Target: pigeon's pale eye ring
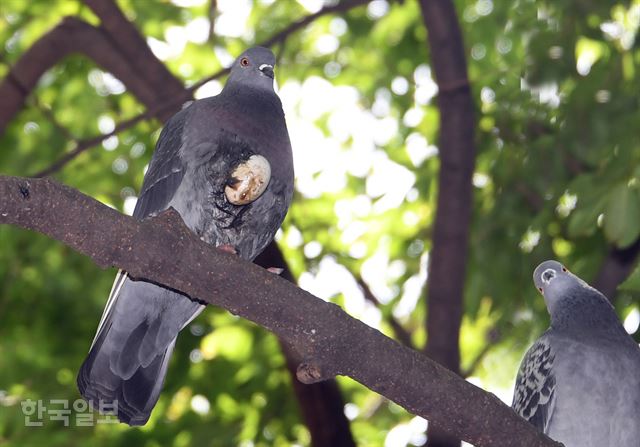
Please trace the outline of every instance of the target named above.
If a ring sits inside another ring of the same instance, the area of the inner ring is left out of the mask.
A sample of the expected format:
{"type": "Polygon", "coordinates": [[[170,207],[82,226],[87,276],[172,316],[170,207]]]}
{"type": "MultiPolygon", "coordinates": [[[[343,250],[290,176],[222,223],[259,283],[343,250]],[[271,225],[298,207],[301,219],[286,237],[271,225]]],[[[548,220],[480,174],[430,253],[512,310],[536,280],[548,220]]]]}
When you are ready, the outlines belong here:
{"type": "Polygon", "coordinates": [[[543,293],[543,288],[542,287],[538,287],[538,290],[541,292],[539,293],[543,293]]]}
{"type": "Polygon", "coordinates": [[[248,59],[249,58],[244,57],[240,60],[240,65],[243,67],[247,67],[251,64],[250,63],[248,59]]]}
{"type": "Polygon", "coordinates": [[[567,271],[566,267],[563,266],[562,269],[563,272],[568,272],[568,269],[567,271]]]}
{"type": "Polygon", "coordinates": [[[548,284],[550,283],[552,279],[556,277],[556,271],[551,268],[547,268],[541,275],[541,279],[543,283],[548,284]]]}

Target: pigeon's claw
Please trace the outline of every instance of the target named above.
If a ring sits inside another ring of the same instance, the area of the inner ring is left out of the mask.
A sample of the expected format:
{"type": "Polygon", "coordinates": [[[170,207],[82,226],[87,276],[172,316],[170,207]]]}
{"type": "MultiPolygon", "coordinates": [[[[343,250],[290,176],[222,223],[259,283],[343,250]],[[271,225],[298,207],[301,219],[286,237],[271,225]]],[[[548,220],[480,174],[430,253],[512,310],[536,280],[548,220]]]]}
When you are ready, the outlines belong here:
{"type": "Polygon", "coordinates": [[[225,252],[231,254],[236,255],[238,254],[236,249],[233,245],[229,244],[224,244],[217,247],[217,248],[225,252]]]}

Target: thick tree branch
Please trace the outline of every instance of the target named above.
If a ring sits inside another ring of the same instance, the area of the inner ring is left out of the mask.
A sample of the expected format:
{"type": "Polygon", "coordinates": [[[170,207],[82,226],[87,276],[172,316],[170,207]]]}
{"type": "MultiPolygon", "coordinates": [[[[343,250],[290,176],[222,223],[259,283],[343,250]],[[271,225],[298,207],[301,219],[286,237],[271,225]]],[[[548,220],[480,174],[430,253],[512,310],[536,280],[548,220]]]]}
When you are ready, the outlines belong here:
{"type": "MultiPolygon", "coordinates": [[[[23,108],[26,99],[43,73],[71,53],[80,53],[85,55],[118,78],[127,80],[127,87],[144,103],[154,103],[156,97],[153,88],[137,75],[134,69],[115,47],[103,29],[94,27],[79,19],[72,17],[66,17],[54,28],[44,35],[25,52],[7,74],[0,86],[0,131],[1,134],[8,123],[19,110],[23,108]]],[[[159,110],[156,116],[162,117],[165,112],[165,108],[159,110]]]]}
{"type": "MultiPolygon", "coordinates": [[[[151,52],[144,38],[135,27],[124,15],[113,0],[83,0],[101,20],[101,26],[108,34],[109,38],[113,40],[114,45],[127,61],[134,72],[150,86],[154,94],[150,100],[143,101],[149,108],[153,108],[159,104],[164,104],[172,102],[176,96],[182,97],[186,92],[182,83],[178,78],[174,77],[164,64],[151,52]]],[[[177,111],[170,108],[164,108],[158,112],[158,117],[164,122],[177,111]]],[[[128,85],[128,80],[119,79],[128,85]]],[[[180,101],[183,102],[190,98],[188,96],[180,101]]]]}
{"type": "Polygon", "coordinates": [[[422,355],[403,346],[348,315],[337,306],[319,299],[259,267],[204,243],[186,228],[175,211],[168,211],[155,218],[139,222],[114,210],[75,190],[48,179],[31,179],[1,176],[0,181],[0,223],[11,224],[41,232],[88,256],[100,267],[118,266],[128,271],[130,275],[168,286],[212,305],[220,306],[273,332],[292,346],[305,361],[304,368],[298,368],[298,376],[314,382],[339,374],[348,376],[403,406],[410,412],[422,416],[479,447],[486,446],[560,446],[538,432],[494,396],[483,391],[422,355]]]}
{"type": "Polygon", "coordinates": [[[430,255],[427,296],[429,305],[428,328],[437,327],[436,331],[430,329],[427,346],[429,355],[457,373],[459,366],[459,351],[457,342],[462,311],[463,288],[468,247],[468,235],[472,206],[472,176],[475,162],[474,119],[472,98],[467,80],[466,63],[461,35],[454,6],[450,0],[422,0],[421,4],[425,23],[427,28],[437,84],[457,84],[458,88],[439,92],[438,101],[441,116],[439,146],[441,165],[439,175],[439,188],[432,249],[430,255]]]}
{"type": "MultiPolygon", "coordinates": [[[[463,309],[463,298],[470,222],[472,213],[472,178],[475,162],[475,128],[474,107],[467,75],[465,51],[454,4],[451,0],[420,0],[423,20],[427,29],[431,60],[439,89],[438,102],[441,119],[439,141],[440,164],[437,206],[427,286],[427,339],[426,352],[432,358],[458,374],[460,366],[459,335],[463,309]]],[[[438,430],[437,422],[429,428],[429,442],[430,447],[457,446],[459,442],[438,430]]]]}

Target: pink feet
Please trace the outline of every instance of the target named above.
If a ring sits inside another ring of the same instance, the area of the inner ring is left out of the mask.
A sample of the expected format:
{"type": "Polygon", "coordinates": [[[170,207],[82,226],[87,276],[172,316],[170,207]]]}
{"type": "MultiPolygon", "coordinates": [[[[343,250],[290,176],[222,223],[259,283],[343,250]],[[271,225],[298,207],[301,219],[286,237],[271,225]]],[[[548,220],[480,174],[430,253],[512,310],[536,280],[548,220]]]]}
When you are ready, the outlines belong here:
{"type": "Polygon", "coordinates": [[[236,251],[235,247],[229,244],[225,244],[217,247],[219,249],[225,252],[235,255],[237,255],[237,251],[236,251]]]}

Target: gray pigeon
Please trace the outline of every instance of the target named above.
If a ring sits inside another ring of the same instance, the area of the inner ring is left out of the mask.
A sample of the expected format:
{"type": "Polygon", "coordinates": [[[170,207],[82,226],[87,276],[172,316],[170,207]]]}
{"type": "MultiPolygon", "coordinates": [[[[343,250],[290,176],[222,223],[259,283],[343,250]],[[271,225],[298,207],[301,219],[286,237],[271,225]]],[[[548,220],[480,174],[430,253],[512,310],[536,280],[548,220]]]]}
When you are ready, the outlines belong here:
{"type": "Polygon", "coordinates": [[[530,348],[523,359],[516,381],[513,403],[514,410],[544,433],[568,447],[639,447],[640,441],[640,348],[626,332],[607,298],[569,271],[557,261],[545,261],[536,268],[533,277],[535,285],[543,296],[551,318],[551,326],[530,348]]]}
{"type": "MultiPolygon", "coordinates": [[[[142,219],[172,207],[180,213],[186,225],[206,242],[229,250],[248,260],[254,259],[272,239],[283,220],[292,199],[293,189],[293,169],[291,148],[281,103],[273,88],[275,57],[269,49],[257,47],[246,51],[235,61],[224,89],[218,96],[196,101],[172,117],[161,132],[133,216],[142,219]]],[[[117,275],[90,351],[79,372],[77,380],[80,392],[96,409],[116,406],[119,420],[130,425],[145,425],[158,399],[178,333],[204,309],[202,304],[172,290],[148,282],[131,280],[122,270],[117,275]]]]}

